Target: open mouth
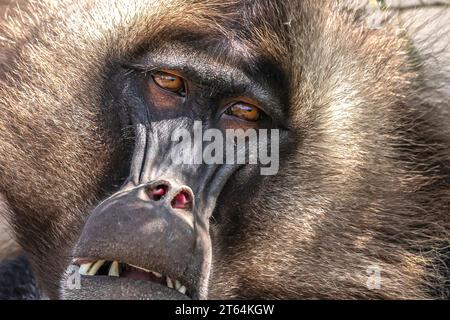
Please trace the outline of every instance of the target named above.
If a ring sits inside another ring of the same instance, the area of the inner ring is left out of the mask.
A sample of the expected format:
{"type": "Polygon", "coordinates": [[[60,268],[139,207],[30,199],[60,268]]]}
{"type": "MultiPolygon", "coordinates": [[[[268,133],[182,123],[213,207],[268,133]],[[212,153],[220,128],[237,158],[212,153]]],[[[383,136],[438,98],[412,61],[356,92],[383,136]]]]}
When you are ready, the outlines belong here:
{"type": "MultiPolygon", "coordinates": [[[[182,212],[190,215],[190,223],[180,216],[177,201],[183,203],[183,197],[177,200],[177,195],[182,194],[183,190],[188,190],[186,185],[167,184],[166,198],[159,199],[161,181],[157,180],[122,192],[102,202],[91,212],[71,255],[74,259],[61,280],[61,297],[65,299],[112,300],[194,300],[207,298],[210,263],[210,239],[207,223],[194,219],[198,212],[182,212]],[[152,194],[155,199],[149,200],[147,194],[154,184],[158,188],[152,194]]],[[[200,212],[210,212],[205,209],[196,209],[200,212]]]]}
{"type": "Polygon", "coordinates": [[[155,271],[146,269],[138,266],[118,261],[99,260],[89,259],[75,259],[72,264],[79,267],[79,274],[87,278],[105,278],[114,279],[121,278],[122,281],[126,279],[143,281],[159,285],[178,292],[188,297],[190,296],[187,287],[177,279],[173,279],[165,275],[155,271]]]}

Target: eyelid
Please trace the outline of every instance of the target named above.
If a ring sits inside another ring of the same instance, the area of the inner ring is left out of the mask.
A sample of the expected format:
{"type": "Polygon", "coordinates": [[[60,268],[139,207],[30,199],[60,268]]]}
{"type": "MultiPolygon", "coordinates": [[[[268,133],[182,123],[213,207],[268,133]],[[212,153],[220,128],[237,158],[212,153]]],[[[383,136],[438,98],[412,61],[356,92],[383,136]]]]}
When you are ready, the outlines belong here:
{"type": "Polygon", "coordinates": [[[167,74],[176,76],[182,78],[183,80],[185,79],[183,75],[179,72],[176,70],[169,69],[163,68],[155,68],[150,71],[152,74],[161,73],[165,73],[167,74]]]}

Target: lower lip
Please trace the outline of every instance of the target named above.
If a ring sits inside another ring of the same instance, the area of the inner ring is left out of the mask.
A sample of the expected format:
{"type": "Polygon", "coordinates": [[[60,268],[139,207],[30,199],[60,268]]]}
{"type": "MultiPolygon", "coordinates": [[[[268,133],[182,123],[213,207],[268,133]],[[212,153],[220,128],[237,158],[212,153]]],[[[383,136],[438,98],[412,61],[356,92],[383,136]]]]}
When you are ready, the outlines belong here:
{"type": "Polygon", "coordinates": [[[63,299],[70,299],[103,300],[190,300],[189,297],[179,292],[164,285],[144,280],[139,280],[126,278],[103,276],[81,276],[81,280],[79,286],[65,286],[63,292],[63,299]]]}

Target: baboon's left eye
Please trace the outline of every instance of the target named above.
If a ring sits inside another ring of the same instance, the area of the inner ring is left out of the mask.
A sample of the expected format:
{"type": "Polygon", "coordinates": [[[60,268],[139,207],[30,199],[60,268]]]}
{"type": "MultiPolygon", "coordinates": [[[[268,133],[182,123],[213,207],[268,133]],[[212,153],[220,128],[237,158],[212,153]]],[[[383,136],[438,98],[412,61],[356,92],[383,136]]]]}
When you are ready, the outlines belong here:
{"type": "Polygon", "coordinates": [[[241,102],[239,102],[229,107],[225,112],[226,114],[234,116],[248,121],[255,122],[259,120],[261,116],[262,111],[261,113],[260,109],[253,105],[241,102]]]}
{"type": "Polygon", "coordinates": [[[174,74],[168,73],[163,71],[159,71],[153,74],[153,78],[156,84],[160,87],[164,89],[172,92],[177,93],[183,96],[185,95],[185,84],[183,78],[174,74]]]}

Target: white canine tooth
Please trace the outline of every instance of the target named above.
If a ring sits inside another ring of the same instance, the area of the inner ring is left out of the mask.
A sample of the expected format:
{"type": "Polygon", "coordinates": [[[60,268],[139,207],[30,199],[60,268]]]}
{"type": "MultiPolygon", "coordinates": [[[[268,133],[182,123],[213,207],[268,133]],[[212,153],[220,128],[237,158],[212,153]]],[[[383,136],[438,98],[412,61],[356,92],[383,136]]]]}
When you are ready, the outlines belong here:
{"type": "Polygon", "coordinates": [[[96,274],[102,265],[104,264],[105,260],[99,260],[92,266],[93,267],[89,270],[88,275],[91,276],[97,275],[96,274]]]}
{"type": "Polygon", "coordinates": [[[79,269],[79,274],[82,275],[87,275],[89,270],[91,267],[93,263],[84,263],[86,264],[81,264],[80,268],[79,269]]]}
{"type": "Polygon", "coordinates": [[[154,271],[151,271],[156,277],[161,278],[162,276],[163,275],[159,273],[154,271]]]}
{"type": "Polygon", "coordinates": [[[113,262],[110,267],[108,275],[111,276],[115,277],[119,277],[119,265],[118,261],[113,261],[113,262]]]}
{"type": "Polygon", "coordinates": [[[181,287],[181,283],[177,280],[175,280],[175,285],[174,286],[176,290],[177,288],[177,290],[181,287]]]}
{"type": "Polygon", "coordinates": [[[186,287],[185,286],[181,286],[178,290],[180,293],[185,294],[186,292],[186,287]]]}
{"type": "Polygon", "coordinates": [[[170,288],[173,288],[173,284],[172,280],[168,277],[166,277],[167,286],[170,288]]]}

